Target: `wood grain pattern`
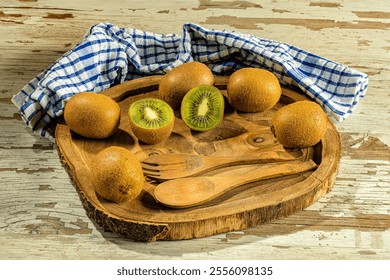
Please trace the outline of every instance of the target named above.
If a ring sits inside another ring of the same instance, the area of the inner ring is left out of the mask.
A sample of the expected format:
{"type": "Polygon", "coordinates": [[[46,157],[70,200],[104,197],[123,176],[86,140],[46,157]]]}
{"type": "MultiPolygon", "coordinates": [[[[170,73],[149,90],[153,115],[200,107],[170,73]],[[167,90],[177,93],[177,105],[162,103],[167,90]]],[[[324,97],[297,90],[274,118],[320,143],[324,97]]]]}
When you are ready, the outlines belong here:
{"type": "Polygon", "coordinates": [[[300,0],[292,2],[264,0],[236,1],[131,1],[131,5],[119,0],[105,1],[60,1],[54,0],[20,1],[2,0],[0,6],[0,51],[0,183],[1,196],[0,205],[0,258],[9,259],[201,259],[390,259],[390,203],[389,199],[390,179],[390,101],[388,89],[390,85],[390,43],[388,38],[390,5],[388,1],[306,1],[300,0]],[[11,97],[42,70],[80,41],[86,30],[93,24],[103,21],[160,33],[180,33],[182,24],[186,22],[198,23],[210,28],[231,30],[235,21],[230,22],[227,17],[248,18],[237,30],[243,32],[296,45],[317,54],[369,73],[369,87],[366,97],[360,101],[353,115],[342,123],[336,125],[341,135],[342,157],[334,188],[308,208],[289,217],[252,228],[200,239],[143,244],[131,242],[103,230],[89,219],[69,178],[58,159],[56,148],[53,144],[32,134],[21,121],[16,109],[10,101],[11,97]],[[220,18],[219,23],[207,24],[208,19],[220,18]],[[312,19],[316,25],[314,29],[306,27],[312,19]],[[259,18],[276,20],[262,23],[259,18]],[[338,22],[347,24],[337,27],[338,22]]]}

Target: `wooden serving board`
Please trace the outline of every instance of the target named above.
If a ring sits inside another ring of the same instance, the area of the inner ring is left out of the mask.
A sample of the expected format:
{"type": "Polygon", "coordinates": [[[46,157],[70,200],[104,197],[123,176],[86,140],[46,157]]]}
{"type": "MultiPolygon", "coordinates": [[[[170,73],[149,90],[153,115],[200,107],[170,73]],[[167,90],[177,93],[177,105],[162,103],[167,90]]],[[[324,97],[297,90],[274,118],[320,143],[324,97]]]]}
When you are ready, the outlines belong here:
{"type": "MultiPolygon", "coordinates": [[[[147,178],[141,195],[135,200],[118,204],[106,201],[97,197],[90,179],[90,162],[97,153],[108,146],[115,145],[124,147],[132,151],[141,161],[152,154],[171,153],[199,154],[211,156],[228,156],[237,155],[243,157],[264,150],[282,147],[273,136],[271,129],[271,118],[277,109],[289,103],[307,98],[293,90],[284,88],[282,97],[275,107],[265,113],[238,113],[227,104],[224,120],[218,128],[205,132],[194,132],[187,128],[182,120],[177,117],[172,135],[163,143],[153,145],[141,144],[132,133],[127,115],[128,108],[133,101],[146,97],[158,97],[158,85],[162,76],[152,76],[129,81],[111,88],[103,92],[118,102],[121,108],[121,122],[118,132],[108,139],[100,140],[87,139],[72,132],[67,125],[62,122],[57,125],[55,137],[61,159],[73,182],[89,217],[104,229],[130,238],[137,241],[175,240],[196,238],[253,227],[272,220],[288,216],[309,206],[332,188],[340,161],[341,149],[339,134],[333,124],[329,121],[324,139],[313,147],[311,157],[318,165],[317,170],[294,175],[260,181],[242,186],[204,204],[194,207],[182,209],[174,209],[166,207],[156,202],[153,196],[153,190],[157,183],[147,178]]],[[[244,166],[227,167],[214,171],[210,175],[245,176],[246,172],[256,169],[260,165],[253,164],[244,166]]],[[[216,86],[225,94],[228,77],[216,77],[216,86]]]]}

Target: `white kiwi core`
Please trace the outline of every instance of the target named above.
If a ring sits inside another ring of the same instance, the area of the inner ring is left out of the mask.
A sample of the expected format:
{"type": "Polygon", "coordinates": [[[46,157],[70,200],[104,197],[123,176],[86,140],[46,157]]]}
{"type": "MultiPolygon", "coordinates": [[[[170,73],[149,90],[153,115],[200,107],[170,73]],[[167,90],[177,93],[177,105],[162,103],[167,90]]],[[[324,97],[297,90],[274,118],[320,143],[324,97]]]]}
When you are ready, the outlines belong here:
{"type": "Polygon", "coordinates": [[[158,115],[155,110],[154,110],[149,107],[145,107],[144,110],[145,110],[144,112],[146,117],[150,120],[154,120],[158,118],[158,115]]]}
{"type": "Polygon", "coordinates": [[[198,108],[198,112],[197,115],[200,116],[205,116],[207,113],[209,109],[208,106],[208,98],[204,98],[201,102],[198,108]]]}

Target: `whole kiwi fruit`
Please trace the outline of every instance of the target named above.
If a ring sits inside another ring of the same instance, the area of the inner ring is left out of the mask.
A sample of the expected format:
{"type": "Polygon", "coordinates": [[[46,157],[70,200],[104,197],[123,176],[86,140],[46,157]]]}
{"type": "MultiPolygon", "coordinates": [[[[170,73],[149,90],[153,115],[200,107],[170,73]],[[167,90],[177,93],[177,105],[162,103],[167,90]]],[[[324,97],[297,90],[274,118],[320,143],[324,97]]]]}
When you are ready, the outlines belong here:
{"type": "Polygon", "coordinates": [[[205,64],[195,61],[185,63],[174,68],[166,74],[163,77],[159,85],[159,93],[162,98],[174,109],[179,109],[184,96],[190,89],[199,85],[214,85],[214,76],[210,69],[205,64]]]}
{"type": "Polygon", "coordinates": [[[104,149],[95,156],[91,162],[91,176],[93,185],[96,192],[100,197],[117,203],[134,199],[140,194],[144,184],[144,174],[140,163],[133,153],[123,147],[115,146],[111,146],[104,149]]]}
{"type": "Polygon", "coordinates": [[[193,88],[185,95],[182,101],[181,108],[181,117],[187,126],[193,130],[200,131],[205,131],[210,130],[217,126],[222,121],[224,114],[224,99],[222,94],[216,87],[207,85],[202,85],[193,88]]]}
{"type": "Polygon", "coordinates": [[[64,120],[71,130],[82,136],[89,138],[102,139],[110,136],[117,131],[120,123],[120,107],[114,100],[107,96],[91,92],[85,92],[76,94],[69,99],[66,104],[64,110],[64,120]]]}
{"type": "Polygon", "coordinates": [[[173,110],[168,103],[156,98],[143,98],[132,103],[128,111],[131,127],[134,134],[138,139],[147,144],[157,144],[167,139],[173,131],[175,117],[173,110]]]}
{"type": "Polygon", "coordinates": [[[241,68],[232,74],[229,78],[227,86],[227,97],[230,104],[239,111],[252,113],[257,112],[261,112],[271,108],[279,101],[282,91],[280,84],[276,76],[269,71],[257,68],[241,68]]]}
{"type": "Polygon", "coordinates": [[[286,147],[293,148],[300,148],[309,147],[315,145],[324,137],[326,130],[328,118],[320,105],[312,101],[297,101],[280,108],[273,117],[272,123],[275,136],[279,143],[286,147]]]}

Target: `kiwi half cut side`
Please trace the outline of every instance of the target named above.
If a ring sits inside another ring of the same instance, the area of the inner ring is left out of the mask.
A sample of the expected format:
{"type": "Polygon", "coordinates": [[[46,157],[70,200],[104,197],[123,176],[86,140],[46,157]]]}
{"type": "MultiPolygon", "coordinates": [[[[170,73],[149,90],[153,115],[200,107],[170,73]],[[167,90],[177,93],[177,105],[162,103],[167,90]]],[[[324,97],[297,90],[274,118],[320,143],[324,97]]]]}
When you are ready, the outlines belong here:
{"type": "Polygon", "coordinates": [[[214,128],[222,121],[224,114],[224,99],[222,94],[216,87],[207,85],[201,85],[193,88],[187,92],[182,101],[181,108],[181,117],[187,126],[193,130],[200,131],[205,131],[210,130],[214,128]]]}
{"type": "Polygon", "coordinates": [[[175,120],[173,109],[167,103],[162,100],[154,98],[143,98],[132,103],[128,111],[131,127],[135,136],[144,143],[151,144],[157,144],[167,139],[172,132],[174,125],[174,118],[175,120]]]}

